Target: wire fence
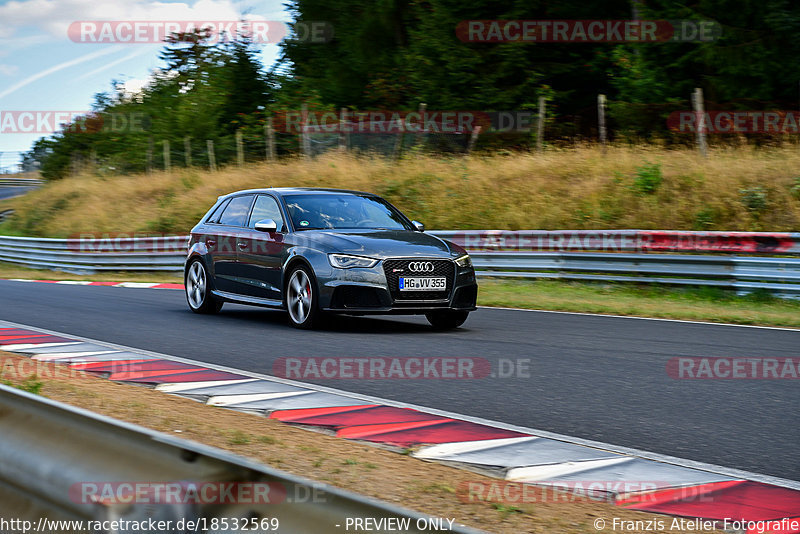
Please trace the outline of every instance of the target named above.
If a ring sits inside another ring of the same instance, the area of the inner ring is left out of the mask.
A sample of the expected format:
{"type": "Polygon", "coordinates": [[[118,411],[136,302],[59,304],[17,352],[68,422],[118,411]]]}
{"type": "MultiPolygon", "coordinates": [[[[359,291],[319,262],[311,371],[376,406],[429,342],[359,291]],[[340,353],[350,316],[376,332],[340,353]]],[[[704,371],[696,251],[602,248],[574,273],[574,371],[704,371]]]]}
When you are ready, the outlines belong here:
{"type": "Polygon", "coordinates": [[[726,104],[706,102],[701,89],[697,88],[686,98],[663,103],[636,103],[607,100],[605,94],[598,94],[596,105],[576,110],[570,114],[561,114],[558,101],[544,96],[538,98],[537,105],[514,111],[455,111],[427,110],[426,104],[420,103],[417,111],[363,111],[342,109],[337,112],[328,108],[303,104],[299,110],[260,110],[251,114],[243,114],[226,130],[203,136],[174,130],[154,131],[148,126],[118,135],[106,135],[101,131],[80,132],[88,137],[72,143],[75,149],[59,147],[40,153],[0,152],[0,172],[40,171],[49,179],[91,170],[104,174],[131,174],[182,167],[200,167],[214,170],[223,165],[252,163],[286,156],[316,157],[336,150],[395,158],[420,152],[450,155],[513,149],[542,151],[548,146],[564,147],[581,143],[650,143],[671,147],[695,147],[705,156],[709,145],[767,145],[796,144],[800,138],[800,111],[746,111],[771,108],[771,103],[743,101],[726,104]],[[446,114],[460,117],[453,126],[444,118],[446,114]]]}

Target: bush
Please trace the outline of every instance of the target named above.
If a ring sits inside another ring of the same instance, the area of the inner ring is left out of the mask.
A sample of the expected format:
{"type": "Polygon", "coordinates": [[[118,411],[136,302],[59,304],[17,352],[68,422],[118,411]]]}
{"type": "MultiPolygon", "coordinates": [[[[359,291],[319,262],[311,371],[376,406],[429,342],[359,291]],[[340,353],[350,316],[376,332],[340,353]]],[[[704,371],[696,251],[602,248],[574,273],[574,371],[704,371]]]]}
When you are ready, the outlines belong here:
{"type": "Polygon", "coordinates": [[[793,180],[793,184],[790,190],[793,197],[799,200],[800,200],[800,177],[795,177],[793,180]]]}
{"type": "Polygon", "coordinates": [[[643,194],[654,194],[663,182],[663,177],[660,164],[652,164],[648,163],[636,169],[636,176],[634,180],[634,186],[636,190],[643,194]]]}
{"type": "Polygon", "coordinates": [[[762,187],[755,187],[753,188],[740,189],[740,201],[747,210],[752,214],[757,217],[761,215],[766,210],[768,202],[767,190],[762,187]]]}
{"type": "Polygon", "coordinates": [[[716,224],[717,214],[716,210],[709,208],[704,208],[696,213],[693,222],[693,230],[701,231],[708,230],[716,224]]]}

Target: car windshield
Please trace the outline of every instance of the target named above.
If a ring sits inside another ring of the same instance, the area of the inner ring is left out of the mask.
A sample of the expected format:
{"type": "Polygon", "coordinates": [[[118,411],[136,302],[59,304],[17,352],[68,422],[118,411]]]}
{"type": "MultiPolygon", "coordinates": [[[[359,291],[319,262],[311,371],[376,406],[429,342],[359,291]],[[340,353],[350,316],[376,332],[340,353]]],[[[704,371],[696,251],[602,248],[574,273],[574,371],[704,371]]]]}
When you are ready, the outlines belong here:
{"type": "Polygon", "coordinates": [[[410,230],[405,218],[395,209],[382,199],[372,196],[353,194],[318,194],[310,193],[290,195],[284,197],[289,214],[296,230],[333,229],[387,229],[410,230]]]}

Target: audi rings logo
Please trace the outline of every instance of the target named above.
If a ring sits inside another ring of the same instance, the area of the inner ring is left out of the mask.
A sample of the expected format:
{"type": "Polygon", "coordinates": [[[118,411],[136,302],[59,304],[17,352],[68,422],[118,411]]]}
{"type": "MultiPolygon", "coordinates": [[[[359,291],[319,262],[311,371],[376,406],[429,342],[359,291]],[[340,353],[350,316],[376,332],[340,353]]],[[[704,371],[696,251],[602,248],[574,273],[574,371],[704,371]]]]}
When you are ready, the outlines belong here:
{"type": "Polygon", "coordinates": [[[423,272],[428,273],[434,271],[434,266],[432,262],[410,262],[408,266],[409,270],[413,272],[423,272]]]}

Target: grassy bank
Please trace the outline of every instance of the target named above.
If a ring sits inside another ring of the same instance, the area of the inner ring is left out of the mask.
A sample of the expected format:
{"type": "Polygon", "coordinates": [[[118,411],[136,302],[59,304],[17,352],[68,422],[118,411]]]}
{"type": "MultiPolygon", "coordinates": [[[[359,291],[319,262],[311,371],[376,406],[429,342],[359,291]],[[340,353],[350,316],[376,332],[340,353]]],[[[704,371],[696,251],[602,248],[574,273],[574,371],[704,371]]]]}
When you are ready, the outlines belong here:
{"type": "Polygon", "coordinates": [[[33,193],[0,204],[18,210],[15,216],[0,226],[0,234],[61,237],[80,232],[187,232],[219,195],[244,188],[272,186],[320,186],[358,189],[379,193],[430,228],[583,229],[628,228],[704,230],[800,230],[800,151],[796,148],[755,149],[750,147],[714,149],[706,160],[691,150],[666,150],[654,147],[611,147],[605,155],[598,147],[552,150],[540,154],[518,154],[463,158],[418,156],[394,162],[385,159],[339,155],[326,156],[309,161],[298,159],[227,168],[213,174],[203,169],[180,169],[172,172],[120,177],[87,175],[56,181],[33,193]]]}

